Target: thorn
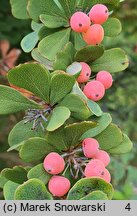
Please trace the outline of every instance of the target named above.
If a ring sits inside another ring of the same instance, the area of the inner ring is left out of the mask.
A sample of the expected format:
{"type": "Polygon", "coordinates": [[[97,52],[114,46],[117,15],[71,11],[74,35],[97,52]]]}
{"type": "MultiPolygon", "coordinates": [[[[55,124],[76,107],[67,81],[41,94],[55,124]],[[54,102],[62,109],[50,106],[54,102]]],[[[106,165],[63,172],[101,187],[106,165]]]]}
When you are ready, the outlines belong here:
{"type": "Polygon", "coordinates": [[[45,122],[48,122],[47,118],[45,118],[42,114],[41,117],[45,122]]]}

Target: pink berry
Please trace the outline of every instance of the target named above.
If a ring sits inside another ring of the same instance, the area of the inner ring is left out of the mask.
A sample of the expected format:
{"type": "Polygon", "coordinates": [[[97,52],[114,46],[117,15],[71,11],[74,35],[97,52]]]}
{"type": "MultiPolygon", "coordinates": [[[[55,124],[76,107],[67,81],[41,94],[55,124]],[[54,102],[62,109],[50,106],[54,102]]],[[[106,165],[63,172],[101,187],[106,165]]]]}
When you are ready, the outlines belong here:
{"type": "Polygon", "coordinates": [[[92,138],[87,138],[83,140],[82,145],[83,150],[85,157],[89,158],[93,158],[99,151],[99,144],[97,140],[92,138]]]}
{"type": "Polygon", "coordinates": [[[90,23],[90,19],[85,13],[81,12],[77,12],[73,14],[70,20],[70,25],[72,29],[76,32],[86,32],[90,26],[91,22],[90,23]]]}
{"type": "Polygon", "coordinates": [[[86,84],[83,91],[86,96],[90,99],[94,101],[98,101],[104,97],[105,93],[105,89],[102,83],[98,81],[94,80],[86,84]]]}
{"type": "Polygon", "coordinates": [[[102,161],[105,166],[105,167],[108,166],[109,162],[110,164],[110,158],[109,154],[105,151],[101,150],[99,150],[95,156],[94,154],[94,159],[97,159],[102,161]]]}
{"type": "Polygon", "coordinates": [[[102,179],[109,183],[111,182],[111,176],[108,170],[106,168],[104,171],[104,175],[103,175],[102,179]]]}
{"type": "Polygon", "coordinates": [[[82,70],[77,80],[79,83],[83,83],[88,81],[90,78],[91,73],[91,69],[90,69],[89,65],[83,62],[80,62],[81,66],[82,66],[82,70]]]}
{"type": "Polygon", "coordinates": [[[82,34],[83,36],[83,40],[89,45],[97,45],[101,43],[103,41],[104,37],[104,30],[102,26],[98,24],[95,24],[91,26],[90,27],[86,32],[82,34]]]}
{"type": "Polygon", "coordinates": [[[51,193],[55,196],[60,197],[64,196],[69,190],[71,185],[70,186],[70,182],[67,178],[60,176],[53,176],[49,181],[48,188],[51,193]]]}
{"type": "Polygon", "coordinates": [[[109,89],[112,85],[113,84],[113,80],[112,76],[109,72],[105,71],[100,71],[97,75],[96,80],[99,81],[104,85],[105,89],[109,89]]]}
{"type": "Polygon", "coordinates": [[[86,177],[98,177],[103,178],[104,174],[105,167],[103,163],[99,160],[98,159],[94,159],[90,161],[87,165],[84,172],[86,177]]]}
{"type": "Polygon", "coordinates": [[[54,175],[61,173],[64,169],[65,167],[65,163],[63,158],[58,154],[54,152],[53,152],[49,154],[48,154],[44,160],[44,167],[47,172],[51,174],[55,174],[54,175]]]}
{"type": "Polygon", "coordinates": [[[93,6],[90,11],[89,14],[90,19],[93,23],[98,24],[102,24],[106,22],[109,16],[109,12],[107,7],[105,5],[101,4],[97,4],[93,6]]]}
{"type": "Polygon", "coordinates": [[[100,71],[97,75],[96,80],[100,82],[104,85],[105,89],[109,89],[112,85],[113,84],[113,80],[112,76],[109,72],[105,71],[100,71]]]}

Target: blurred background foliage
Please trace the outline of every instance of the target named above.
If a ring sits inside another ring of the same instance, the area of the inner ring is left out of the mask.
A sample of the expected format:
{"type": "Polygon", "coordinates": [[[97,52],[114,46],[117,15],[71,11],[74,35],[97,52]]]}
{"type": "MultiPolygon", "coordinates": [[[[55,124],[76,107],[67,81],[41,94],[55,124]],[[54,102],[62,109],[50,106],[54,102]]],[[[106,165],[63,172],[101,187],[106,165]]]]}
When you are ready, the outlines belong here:
{"type": "Polygon", "coordinates": [[[112,158],[110,166],[110,170],[112,174],[112,181],[115,188],[117,189],[114,195],[114,199],[137,199],[137,22],[134,21],[137,19],[137,0],[127,0],[122,3],[122,7],[120,7],[116,14],[122,22],[123,30],[121,34],[117,37],[112,39],[108,38],[105,39],[105,43],[106,47],[120,47],[124,49],[128,55],[130,63],[129,68],[125,71],[114,76],[114,85],[107,94],[103,102],[103,106],[105,110],[110,112],[113,118],[113,121],[117,123],[129,136],[132,140],[134,144],[133,152],[119,157],[112,158]]]}
{"type": "MultiPolygon", "coordinates": [[[[13,16],[11,13],[10,0],[0,0],[0,40],[5,39],[9,40],[10,43],[12,47],[15,47],[20,49],[20,43],[23,37],[29,33],[27,32],[31,32],[30,21],[28,20],[19,20],[13,17],[13,16]]],[[[30,58],[31,57],[27,54],[22,53],[21,58],[20,56],[19,62],[23,62],[29,60],[30,58]]]]}
{"type": "MultiPolygon", "coordinates": [[[[125,71],[121,73],[114,75],[114,84],[112,88],[107,92],[106,96],[102,102],[102,106],[104,111],[111,113],[114,122],[118,124],[129,136],[134,143],[134,147],[133,152],[125,155],[119,156],[112,158],[109,168],[112,174],[112,182],[116,190],[114,195],[114,199],[137,199],[137,65],[137,21],[136,23],[137,15],[137,0],[125,0],[120,6],[114,15],[120,18],[122,22],[123,28],[123,32],[117,37],[112,39],[108,38],[105,38],[104,43],[106,48],[119,47],[123,48],[127,53],[129,57],[130,63],[129,68],[125,71]]],[[[30,26],[30,21],[18,20],[11,15],[11,11],[10,7],[9,0],[0,0],[0,40],[7,39],[10,43],[12,48],[16,48],[20,49],[20,42],[23,37],[31,31],[30,26]]],[[[6,167],[11,167],[17,165],[22,165],[21,161],[15,153],[5,153],[8,147],[8,134],[12,127],[22,118],[22,113],[17,115],[13,115],[0,117],[0,170],[6,167]]],[[[31,60],[30,54],[22,53],[19,58],[17,63],[25,62],[31,60]]],[[[0,84],[6,83],[6,79],[0,74],[0,84]]],[[[1,62],[1,55],[0,60],[1,62]]]]}

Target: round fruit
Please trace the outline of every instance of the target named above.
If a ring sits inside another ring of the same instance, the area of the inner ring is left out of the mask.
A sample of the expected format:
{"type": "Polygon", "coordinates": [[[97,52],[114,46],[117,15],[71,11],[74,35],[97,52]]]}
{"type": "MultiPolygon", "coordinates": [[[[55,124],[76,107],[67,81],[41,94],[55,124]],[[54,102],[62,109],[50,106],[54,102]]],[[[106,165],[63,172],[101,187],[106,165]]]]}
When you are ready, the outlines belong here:
{"type": "Polygon", "coordinates": [[[105,93],[105,89],[102,83],[98,81],[94,80],[86,84],[86,86],[85,86],[83,91],[86,96],[90,99],[94,101],[98,101],[104,97],[105,93]]]}
{"type": "Polygon", "coordinates": [[[97,159],[102,161],[105,166],[105,167],[109,165],[110,161],[110,157],[108,153],[105,151],[101,150],[100,149],[94,157],[94,159],[97,159]]]}
{"type": "Polygon", "coordinates": [[[103,178],[104,174],[105,168],[104,164],[99,160],[98,159],[94,159],[92,160],[87,164],[84,172],[86,177],[98,177],[103,178]]]}
{"type": "Polygon", "coordinates": [[[90,26],[91,22],[90,23],[90,19],[85,13],[81,12],[77,12],[73,14],[70,20],[70,25],[72,29],[76,32],[86,32],[90,26]]]}
{"type": "Polygon", "coordinates": [[[86,32],[82,34],[83,36],[83,40],[89,45],[98,45],[103,41],[104,37],[104,30],[102,26],[98,24],[95,24],[91,26],[90,27],[86,32]]]}
{"type": "Polygon", "coordinates": [[[113,80],[112,76],[109,72],[105,71],[100,71],[97,75],[96,80],[99,81],[104,85],[105,89],[109,89],[112,85],[113,84],[113,80]]]}
{"type": "Polygon", "coordinates": [[[53,176],[49,181],[48,188],[49,190],[54,196],[61,197],[68,193],[69,190],[71,185],[70,186],[70,182],[67,178],[60,176],[53,176]]]}
{"type": "Polygon", "coordinates": [[[65,162],[63,158],[58,154],[54,152],[53,152],[49,154],[48,154],[44,160],[44,167],[47,172],[51,174],[54,174],[55,175],[60,173],[64,170],[65,166],[65,162]]]}
{"type": "Polygon", "coordinates": [[[99,151],[99,144],[97,140],[92,138],[87,138],[83,140],[82,144],[83,152],[85,156],[85,157],[89,158],[93,158],[99,151]]]}
{"type": "Polygon", "coordinates": [[[106,22],[109,16],[109,11],[107,7],[105,5],[101,4],[98,4],[94,5],[91,9],[89,13],[90,20],[94,23],[97,24],[102,24],[106,22]]]}
{"type": "Polygon", "coordinates": [[[89,65],[83,62],[80,62],[81,66],[82,66],[82,70],[77,80],[79,83],[83,83],[88,81],[90,78],[91,73],[91,69],[90,69],[89,65]]]}

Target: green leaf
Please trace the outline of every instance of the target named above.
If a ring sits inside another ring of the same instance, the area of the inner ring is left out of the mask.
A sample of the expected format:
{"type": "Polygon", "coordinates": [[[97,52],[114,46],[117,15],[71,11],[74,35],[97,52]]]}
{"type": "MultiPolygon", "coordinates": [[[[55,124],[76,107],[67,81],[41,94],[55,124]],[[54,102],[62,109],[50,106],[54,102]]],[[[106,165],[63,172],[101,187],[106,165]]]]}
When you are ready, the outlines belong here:
{"type": "Polygon", "coordinates": [[[42,159],[49,153],[53,151],[57,151],[52,146],[48,144],[44,138],[34,137],[36,138],[30,138],[29,140],[25,141],[20,150],[20,156],[24,161],[28,162],[37,161],[42,159]]]}
{"type": "Polygon", "coordinates": [[[3,192],[5,200],[14,200],[14,198],[15,190],[21,185],[16,183],[15,183],[11,181],[9,181],[4,185],[3,192]]]}
{"type": "Polygon", "coordinates": [[[81,199],[82,200],[108,200],[108,199],[107,195],[103,192],[98,190],[99,191],[95,191],[90,193],[86,196],[81,199]]]}
{"type": "Polygon", "coordinates": [[[103,129],[103,132],[96,136],[95,139],[97,139],[100,145],[100,148],[104,150],[108,150],[107,151],[111,149],[112,148],[119,146],[119,145],[122,141],[123,140],[123,136],[121,131],[116,125],[111,123],[104,131],[103,129]]]}
{"type": "Polygon", "coordinates": [[[51,87],[50,100],[50,104],[53,105],[55,104],[65,97],[72,89],[75,83],[75,78],[64,72],[65,73],[61,72],[59,73],[61,74],[58,73],[53,76],[52,75],[51,83],[51,87]],[[66,84],[67,82],[67,86],[66,84]]]}
{"type": "Polygon", "coordinates": [[[110,114],[106,113],[102,113],[104,114],[99,118],[92,118],[93,123],[95,121],[97,125],[96,126],[96,127],[91,129],[87,131],[82,135],[81,140],[83,140],[87,138],[91,137],[91,138],[96,136],[105,130],[109,125],[112,121],[112,116],[111,118],[110,114]]]}
{"type": "Polygon", "coordinates": [[[36,103],[33,101],[28,99],[19,92],[16,90],[7,86],[0,85],[0,114],[3,115],[17,112],[35,108],[36,109],[41,109],[41,106],[36,103]]]}
{"type": "Polygon", "coordinates": [[[22,143],[24,141],[28,140],[29,138],[36,137],[44,137],[45,135],[45,134],[41,127],[36,131],[31,129],[33,125],[33,123],[27,122],[29,123],[25,124],[25,120],[23,120],[21,121],[15,125],[13,129],[11,131],[8,138],[8,142],[9,144],[12,148],[13,149],[14,145],[16,148],[16,145],[22,143]]]}
{"type": "Polygon", "coordinates": [[[119,5],[117,4],[121,1],[119,0],[94,0],[90,1],[84,0],[79,0],[79,2],[78,7],[82,8],[84,10],[89,9],[90,10],[92,6],[94,6],[96,4],[104,4],[108,6],[112,6],[115,7],[119,5]]]}
{"type": "Polygon", "coordinates": [[[95,123],[91,121],[85,121],[83,122],[73,123],[66,126],[60,128],[55,131],[51,132],[47,132],[45,138],[47,142],[51,144],[54,148],[58,149],[59,152],[64,152],[68,150],[71,146],[78,146],[80,143],[80,137],[81,137],[83,133],[92,128],[96,126],[96,123],[95,123]]]}
{"type": "Polygon", "coordinates": [[[75,50],[73,45],[70,41],[68,44],[66,44],[62,51],[61,51],[56,55],[53,67],[55,71],[56,70],[63,70],[65,71],[66,69],[73,61],[75,53],[75,50]],[[69,52],[69,56],[68,54],[69,52]]]}
{"type": "Polygon", "coordinates": [[[110,18],[107,20],[108,21],[104,23],[103,26],[105,32],[105,36],[111,37],[115,37],[120,34],[122,30],[122,26],[120,21],[116,18],[110,18]]]}
{"type": "Polygon", "coordinates": [[[20,0],[22,1],[14,0],[10,0],[11,7],[13,16],[19,19],[29,19],[29,17],[27,12],[27,8],[28,0],[20,0]]]}
{"type": "Polygon", "coordinates": [[[63,99],[59,105],[67,107],[71,112],[71,116],[75,118],[80,120],[84,120],[88,119],[91,115],[91,113],[87,105],[86,101],[85,101],[78,96],[74,94],[70,93],[72,94],[69,94],[63,99]]]}
{"type": "Polygon", "coordinates": [[[45,138],[47,142],[57,149],[59,152],[66,151],[68,150],[66,135],[64,131],[64,127],[63,126],[61,127],[56,130],[52,132],[48,132],[47,130],[45,138]]]}
{"type": "Polygon", "coordinates": [[[41,14],[40,17],[41,22],[47,27],[50,28],[57,28],[67,26],[69,25],[68,21],[64,18],[59,16],[53,16],[45,14],[41,14]]]}
{"type": "Polygon", "coordinates": [[[51,194],[48,192],[43,182],[38,179],[31,179],[29,180],[22,185],[17,188],[15,192],[14,199],[17,200],[51,200],[52,198],[51,194]]]}
{"type": "Polygon", "coordinates": [[[91,192],[98,191],[98,190],[101,191],[106,194],[109,200],[111,200],[113,195],[113,188],[111,184],[109,184],[103,180],[102,179],[94,178],[84,178],[80,180],[71,188],[71,189],[68,194],[67,199],[70,200],[79,200],[90,194],[91,192]]]}
{"type": "Polygon", "coordinates": [[[23,141],[22,143],[19,143],[12,146],[6,151],[9,152],[14,150],[19,151],[20,147],[23,145],[23,141]]]}
{"type": "Polygon", "coordinates": [[[67,107],[63,106],[59,106],[59,107],[54,108],[51,115],[48,125],[46,129],[48,130],[46,131],[53,131],[55,130],[64,124],[67,119],[69,118],[71,114],[69,109],[67,107]]]}
{"type": "Polygon", "coordinates": [[[83,134],[90,129],[96,127],[96,123],[95,123],[91,121],[84,121],[80,123],[75,123],[68,125],[64,128],[67,139],[67,143],[68,147],[75,146],[79,145],[80,143],[80,139],[82,135],[83,134]]]}
{"type": "Polygon", "coordinates": [[[76,50],[82,49],[84,46],[87,46],[86,42],[83,40],[82,35],[76,32],[73,32],[72,30],[71,34],[71,38],[73,39],[71,39],[74,44],[76,50]]]}
{"type": "Polygon", "coordinates": [[[72,64],[67,67],[66,72],[71,75],[75,76],[77,78],[80,74],[81,70],[82,72],[82,67],[80,63],[78,62],[73,62],[72,64]]]}
{"type": "Polygon", "coordinates": [[[27,63],[29,64],[22,64],[10,70],[8,74],[8,78],[9,82],[16,86],[23,88],[33,93],[37,96],[44,100],[48,103],[49,101],[49,96],[50,78],[50,74],[46,69],[45,67],[39,64],[31,63],[27,63]]]}
{"type": "Polygon", "coordinates": [[[60,52],[69,41],[70,35],[70,30],[71,32],[70,28],[67,28],[67,29],[59,31],[46,37],[41,40],[38,46],[38,49],[42,56],[43,56],[48,59],[52,61],[55,60],[56,54],[60,52]]]}
{"type": "Polygon", "coordinates": [[[82,62],[92,62],[99,58],[103,55],[104,51],[104,49],[102,45],[100,46],[86,46],[83,48],[77,51],[76,55],[75,56],[75,61],[82,62]]]}
{"type": "Polygon", "coordinates": [[[91,100],[87,100],[88,107],[89,107],[92,113],[98,117],[100,117],[103,113],[99,105],[95,102],[91,100]]]}
{"type": "Polygon", "coordinates": [[[55,29],[48,28],[45,26],[43,26],[39,31],[38,33],[39,37],[39,39],[40,41],[46,37],[61,30],[63,30],[63,28],[53,28],[55,29]]]}
{"type": "Polygon", "coordinates": [[[40,29],[44,26],[42,23],[38,23],[32,20],[31,25],[32,30],[38,33],[39,33],[40,29]]]}
{"type": "Polygon", "coordinates": [[[61,70],[55,70],[57,71],[53,71],[51,74],[51,78],[52,78],[56,75],[60,75],[65,74],[66,76],[66,72],[61,70]]]}
{"type": "Polygon", "coordinates": [[[75,94],[79,96],[81,97],[79,98],[85,99],[83,100],[88,101],[88,99],[80,88],[78,82],[76,82],[75,85],[74,85],[71,93],[75,94]]]}
{"type": "Polygon", "coordinates": [[[64,127],[64,129],[62,128],[59,129],[54,132],[50,133],[47,134],[46,139],[48,142],[55,146],[59,151],[63,151],[63,152],[68,150],[71,146],[75,147],[79,145],[80,143],[80,138],[84,132],[85,132],[90,129],[95,127],[96,125],[97,124],[91,121],[86,121],[79,123],[72,123],[64,127]]]}
{"type": "Polygon", "coordinates": [[[3,189],[4,185],[6,184],[8,180],[3,176],[2,176],[0,172],[0,189],[3,189]]]}
{"type": "Polygon", "coordinates": [[[59,4],[59,0],[54,0],[54,1],[58,6],[62,11],[63,9],[60,3],[59,4]]]}
{"type": "Polygon", "coordinates": [[[133,144],[129,138],[126,134],[123,134],[124,138],[123,136],[123,140],[116,148],[112,148],[108,151],[112,154],[123,154],[127,153],[131,151],[133,147],[133,144]]]}
{"type": "Polygon", "coordinates": [[[52,1],[50,0],[38,0],[40,1],[34,0],[29,0],[28,9],[29,14],[32,19],[37,22],[39,21],[39,18],[41,14],[44,14],[54,16],[61,17],[65,18],[65,14],[64,13],[57,5],[53,0],[52,1]]]}
{"type": "Polygon", "coordinates": [[[22,48],[24,52],[28,53],[33,50],[33,49],[36,45],[37,44],[39,39],[38,34],[37,32],[32,32],[30,33],[23,38],[21,42],[21,48],[22,48]]]}
{"type": "Polygon", "coordinates": [[[39,164],[35,166],[31,169],[30,170],[28,173],[28,179],[30,179],[35,178],[40,180],[45,184],[47,184],[51,177],[51,175],[47,173],[45,169],[43,167],[43,163],[39,164]]]}
{"type": "Polygon", "coordinates": [[[31,54],[33,59],[42,64],[46,67],[47,70],[53,70],[53,63],[44,57],[39,53],[38,48],[36,48],[32,50],[31,54]]]}
{"type": "Polygon", "coordinates": [[[70,0],[59,0],[59,2],[61,5],[64,11],[65,11],[65,16],[66,14],[67,18],[69,18],[73,15],[76,10],[77,2],[77,0],[72,0],[74,1],[70,0]]]}
{"type": "Polygon", "coordinates": [[[24,167],[18,166],[13,167],[12,169],[8,168],[4,168],[6,169],[2,170],[1,175],[5,177],[7,179],[11,181],[16,183],[21,184],[25,181],[27,180],[27,173],[26,169],[22,168],[24,167]]]}
{"type": "Polygon", "coordinates": [[[95,61],[90,65],[92,69],[92,71],[97,72],[103,70],[109,71],[110,73],[119,72],[124,70],[128,67],[129,63],[128,57],[126,56],[124,51],[122,49],[118,48],[112,48],[114,49],[106,50],[103,55],[103,56],[95,61]]]}

